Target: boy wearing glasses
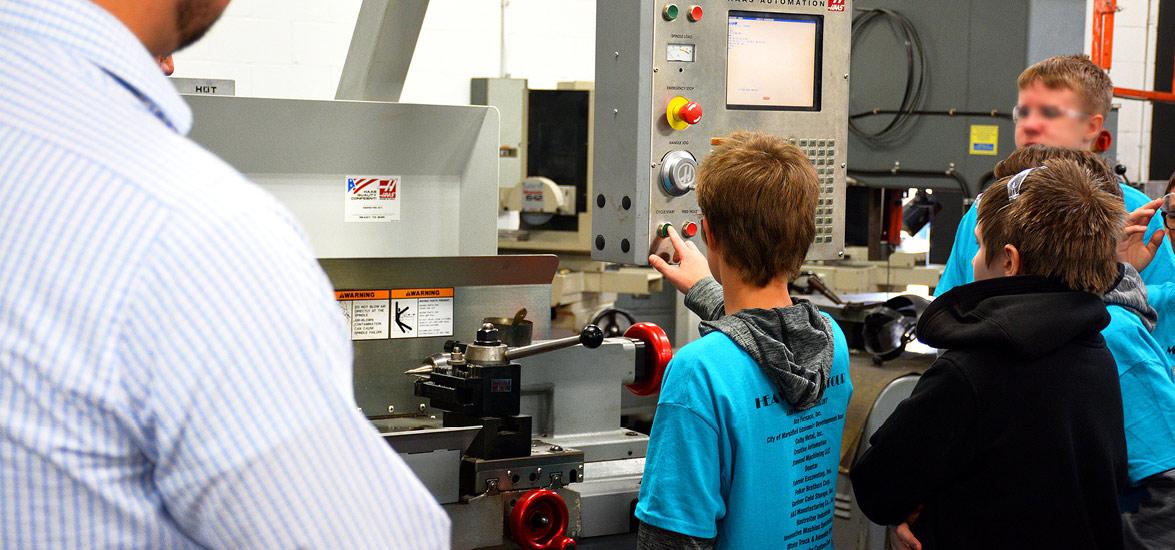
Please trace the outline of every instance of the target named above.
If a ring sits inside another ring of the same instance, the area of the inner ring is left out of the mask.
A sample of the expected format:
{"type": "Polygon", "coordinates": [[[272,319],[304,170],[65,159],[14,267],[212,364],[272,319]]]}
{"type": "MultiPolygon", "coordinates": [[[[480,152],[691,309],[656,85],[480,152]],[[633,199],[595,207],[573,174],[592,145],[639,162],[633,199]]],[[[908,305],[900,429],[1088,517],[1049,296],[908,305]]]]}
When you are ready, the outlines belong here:
{"type": "MultiPolygon", "coordinates": [[[[1094,141],[1103,129],[1105,118],[1111,107],[1113,86],[1107,74],[1084,56],[1055,56],[1033,65],[1020,74],[1018,102],[1013,111],[1016,125],[1015,138],[1017,148],[1036,144],[1089,152],[1094,141]]],[[[970,263],[980,245],[974,237],[977,209],[973,206],[960,221],[951,254],[935,292],[938,297],[953,288],[973,281],[970,263]]],[[[1162,220],[1156,215],[1141,238],[1156,245],[1155,259],[1140,273],[1147,286],[1175,281],[1175,254],[1170,247],[1156,247],[1163,238],[1162,220]]],[[[1160,314],[1153,336],[1168,353],[1168,363],[1175,363],[1175,309],[1169,311],[1160,303],[1151,301],[1160,314]]],[[[1145,194],[1129,186],[1121,185],[1126,211],[1130,212],[1145,206],[1150,200],[1145,194]]]]}
{"type": "Polygon", "coordinates": [[[932,302],[918,323],[918,335],[923,342],[945,351],[870,441],[871,445],[850,474],[859,506],[872,521],[894,526],[917,514],[912,530],[923,548],[1029,548],[1104,549],[1124,546],[1118,496],[1126,485],[1127,461],[1122,402],[1116,365],[1100,333],[1111,320],[1101,297],[1119,278],[1115,253],[1126,215],[1120,199],[1102,189],[1090,171],[1072,160],[1054,159],[992,185],[980,200],[975,237],[981,244],[972,262],[975,282],[955,288],[932,302]]]}
{"type": "MultiPolygon", "coordinates": [[[[708,259],[671,229],[669,235],[683,266],[709,274],[686,299],[704,319],[700,339],[680,349],[666,371],[651,434],[636,516],[641,522],[637,543],[641,549],[679,548],[830,547],[838,461],[846,409],[852,392],[846,339],[836,323],[808,302],[793,303],[787,290],[814,238],[818,189],[816,171],[800,150],[780,138],[759,133],[738,132],[724,139],[699,166],[697,189],[703,235],[709,247],[708,259]]],[[[665,269],[665,262],[653,256],[649,260],[665,269]]]]}

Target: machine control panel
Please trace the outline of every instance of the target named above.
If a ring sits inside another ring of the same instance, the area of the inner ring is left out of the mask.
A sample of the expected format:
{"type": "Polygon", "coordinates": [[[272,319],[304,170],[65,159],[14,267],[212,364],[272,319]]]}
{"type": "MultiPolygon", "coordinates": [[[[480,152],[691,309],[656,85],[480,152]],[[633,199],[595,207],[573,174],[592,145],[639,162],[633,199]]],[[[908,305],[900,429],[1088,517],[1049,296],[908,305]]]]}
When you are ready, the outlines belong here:
{"type": "Polygon", "coordinates": [[[654,0],[597,2],[596,92],[593,193],[593,259],[645,266],[650,253],[672,260],[673,253],[666,229],[674,226],[685,239],[698,235],[702,216],[695,193],[699,164],[724,135],[739,130],[761,131],[788,139],[808,156],[819,177],[820,195],[816,212],[816,234],[808,259],[836,259],[843,251],[843,209],[846,157],[851,9],[834,2],[749,2],[734,0],[700,0],[687,4],[654,0]]]}

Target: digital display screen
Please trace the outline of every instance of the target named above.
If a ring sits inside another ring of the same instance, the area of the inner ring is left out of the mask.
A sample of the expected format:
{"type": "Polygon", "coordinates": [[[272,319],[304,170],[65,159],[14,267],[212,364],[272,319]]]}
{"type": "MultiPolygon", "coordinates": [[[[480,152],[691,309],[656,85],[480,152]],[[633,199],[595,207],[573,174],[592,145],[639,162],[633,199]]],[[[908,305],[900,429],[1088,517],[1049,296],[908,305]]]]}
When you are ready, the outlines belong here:
{"type": "Polygon", "coordinates": [[[728,17],[727,85],[727,109],[820,111],[823,16],[760,12],[730,11],[728,17]]]}

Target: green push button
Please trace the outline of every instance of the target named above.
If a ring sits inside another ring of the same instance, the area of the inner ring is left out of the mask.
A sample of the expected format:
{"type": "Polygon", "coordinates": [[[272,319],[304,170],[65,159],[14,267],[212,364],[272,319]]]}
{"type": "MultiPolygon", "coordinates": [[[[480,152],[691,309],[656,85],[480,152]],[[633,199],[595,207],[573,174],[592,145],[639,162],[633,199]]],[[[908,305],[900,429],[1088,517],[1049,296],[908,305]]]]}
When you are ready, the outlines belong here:
{"type": "Polygon", "coordinates": [[[677,5],[672,3],[664,5],[663,12],[663,16],[666,21],[674,21],[679,15],[679,9],[677,5]]]}

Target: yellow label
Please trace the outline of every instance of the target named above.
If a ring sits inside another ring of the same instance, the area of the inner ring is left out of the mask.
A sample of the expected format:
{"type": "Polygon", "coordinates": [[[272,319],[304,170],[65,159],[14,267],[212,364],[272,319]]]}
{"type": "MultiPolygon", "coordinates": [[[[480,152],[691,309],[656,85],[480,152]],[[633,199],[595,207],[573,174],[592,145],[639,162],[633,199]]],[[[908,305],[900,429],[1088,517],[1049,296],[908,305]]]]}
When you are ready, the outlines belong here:
{"type": "Polygon", "coordinates": [[[969,154],[973,155],[992,156],[998,156],[999,126],[995,125],[970,125],[969,154]]]}

